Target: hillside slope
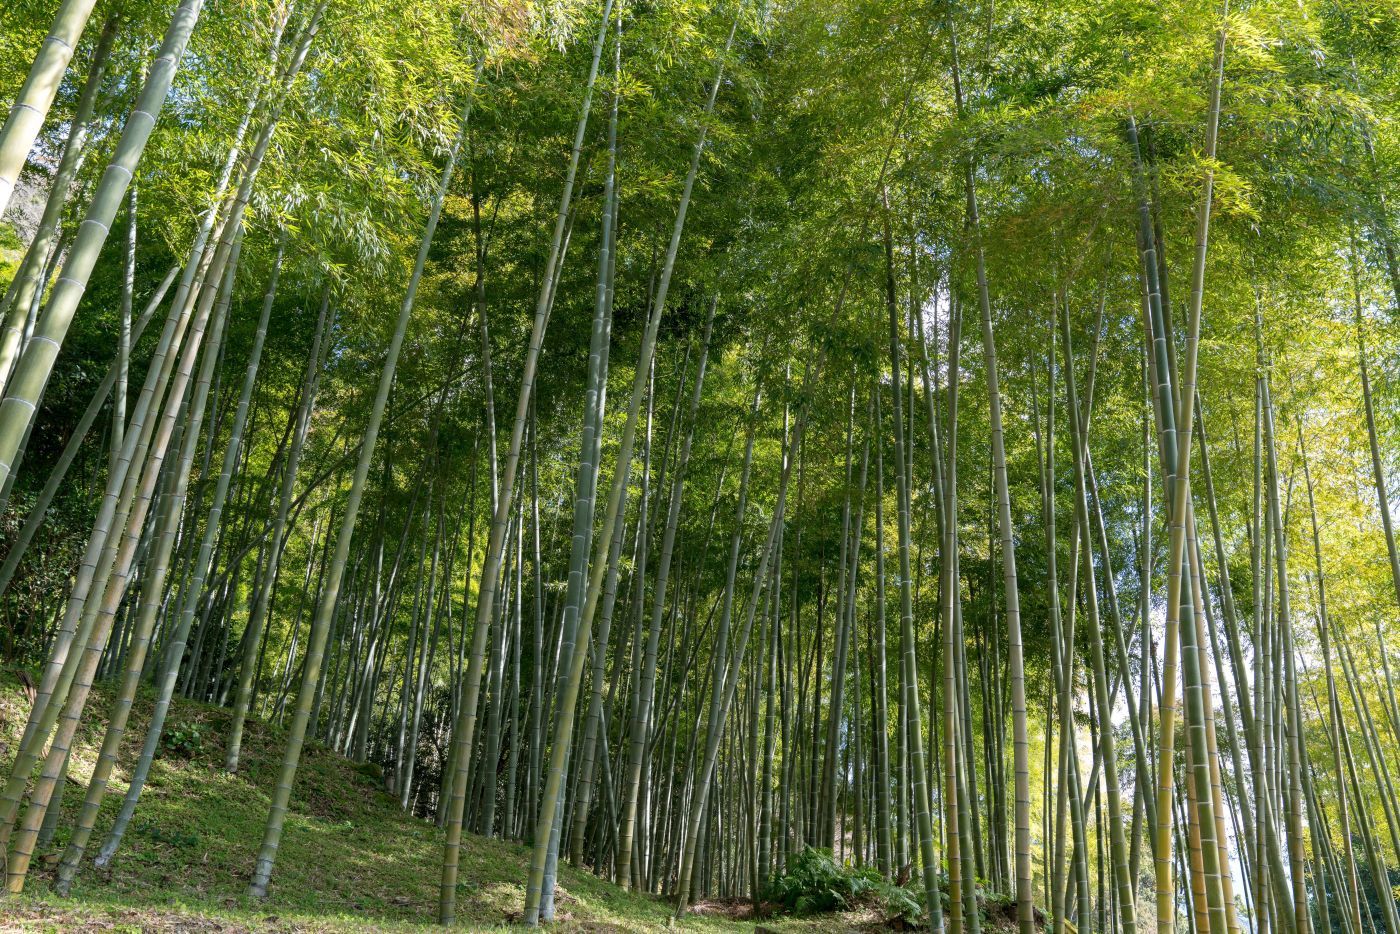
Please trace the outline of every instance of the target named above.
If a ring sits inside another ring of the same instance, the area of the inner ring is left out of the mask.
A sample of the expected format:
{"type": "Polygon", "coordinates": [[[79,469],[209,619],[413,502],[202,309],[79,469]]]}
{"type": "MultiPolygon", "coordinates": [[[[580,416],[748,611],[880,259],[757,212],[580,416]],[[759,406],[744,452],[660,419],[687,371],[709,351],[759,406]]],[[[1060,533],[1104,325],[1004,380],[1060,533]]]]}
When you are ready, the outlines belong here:
{"type": "MultiPolygon", "coordinates": [[[[373,777],[316,743],[306,746],[269,898],[255,903],[243,895],[265,821],[283,736],[276,727],[250,720],[244,743],[243,768],[232,777],[220,769],[229,710],[177,700],[166,729],[198,734],[187,757],[174,753],[159,757],[121,850],[105,870],[86,864],[67,900],[48,891],[56,854],[31,871],[26,896],[0,899],[0,930],[323,931],[416,929],[435,918],[442,835],[431,823],[406,817],[373,777]]],[[[464,841],[458,908],[460,923],[468,929],[497,928],[520,917],[529,851],[523,846],[473,835],[464,841]]],[[[671,926],[669,906],[656,899],[630,894],[596,877],[561,866],[560,929],[657,931],[671,926]]],[[[101,743],[102,717],[90,718],[75,749],[56,848],[60,853],[101,743]]],[[[143,738],[152,698],[144,694],[137,699],[118,771],[104,804],[93,846],[100,845],[125,793],[127,773],[143,738]]],[[[0,671],[0,763],[7,772],[29,705],[15,671],[0,671]]],[[[752,930],[719,917],[691,917],[678,926],[690,930],[752,930]]],[[[99,689],[88,705],[91,715],[105,714],[108,699],[99,689]]]]}

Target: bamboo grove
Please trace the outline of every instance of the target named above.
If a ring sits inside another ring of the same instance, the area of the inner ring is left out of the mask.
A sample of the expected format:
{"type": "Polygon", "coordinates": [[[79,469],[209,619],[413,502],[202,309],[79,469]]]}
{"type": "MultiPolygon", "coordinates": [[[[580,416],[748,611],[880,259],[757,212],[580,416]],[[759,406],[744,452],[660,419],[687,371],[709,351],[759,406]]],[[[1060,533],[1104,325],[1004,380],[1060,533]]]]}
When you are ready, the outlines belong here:
{"type": "Polygon", "coordinates": [[[0,646],[35,686],[23,740],[5,759],[0,819],[7,892],[56,886],[122,858],[174,696],[231,709],[220,758],[235,773],[248,720],[277,725],[285,742],[260,851],[247,854],[247,893],[267,895],[308,744],[372,768],[403,810],[444,829],[439,922],[456,918],[460,854],[484,834],[530,845],[523,921],[553,921],[560,859],[687,909],[701,899],[756,900],[810,846],[906,887],[930,931],[977,932],[985,903],[1005,901],[1020,931],[1400,932],[1400,720],[1390,655],[1400,648],[1400,560],[1390,507],[1399,460],[1400,8],[1393,0],[1008,2],[757,0],[19,0],[0,13],[0,209],[8,208],[0,312],[0,646]],[[106,724],[92,775],[67,774],[80,723],[106,724]],[[125,729],[141,692],[155,699],[148,732],[125,729]]]}

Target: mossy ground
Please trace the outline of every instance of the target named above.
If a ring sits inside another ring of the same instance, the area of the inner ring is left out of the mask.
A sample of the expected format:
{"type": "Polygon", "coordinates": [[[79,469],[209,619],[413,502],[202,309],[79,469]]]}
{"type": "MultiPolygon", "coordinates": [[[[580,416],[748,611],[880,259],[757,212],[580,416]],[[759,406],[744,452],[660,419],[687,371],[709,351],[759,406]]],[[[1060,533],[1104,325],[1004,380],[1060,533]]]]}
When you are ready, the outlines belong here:
{"type": "MultiPolygon", "coordinates": [[[[245,737],[241,769],[233,776],[220,769],[229,711],[212,706],[177,700],[166,728],[199,731],[193,754],[158,757],[137,813],[116,857],[105,870],[85,863],[68,899],[51,894],[52,867],[67,838],[101,742],[108,696],[100,686],[88,704],[89,715],[76,742],[63,804],[64,818],[51,853],[32,867],[24,896],[0,899],[0,930],[69,931],[322,931],[411,930],[428,927],[436,916],[442,835],[431,823],[405,816],[375,778],[317,743],[306,745],[268,899],[254,902],[244,894],[267,813],[285,734],[275,726],[250,721],[245,737]]],[[[594,876],[561,866],[558,930],[633,931],[661,930],[750,931],[755,924],[717,912],[673,922],[667,902],[629,893],[594,876]]],[[[520,916],[529,852],[524,846],[471,835],[464,842],[458,902],[458,925],[471,931],[509,926],[520,916]]],[[[99,846],[115,815],[146,728],[152,697],[144,692],[137,698],[117,772],[105,800],[91,848],[99,846]]],[[[0,670],[0,768],[6,775],[29,703],[16,671],[0,670]]],[[[853,914],[778,923],[777,927],[850,931],[873,920],[853,914]]]]}

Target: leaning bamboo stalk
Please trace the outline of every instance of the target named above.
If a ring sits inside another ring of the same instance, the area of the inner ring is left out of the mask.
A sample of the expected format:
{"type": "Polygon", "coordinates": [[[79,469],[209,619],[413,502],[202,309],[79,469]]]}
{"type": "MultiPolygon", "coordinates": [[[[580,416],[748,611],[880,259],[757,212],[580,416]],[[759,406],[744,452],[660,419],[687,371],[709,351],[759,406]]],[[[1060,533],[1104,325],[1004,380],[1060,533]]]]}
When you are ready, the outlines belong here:
{"type": "MultiPolygon", "coordinates": [[[[940,564],[940,611],[942,686],[943,817],[948,865],[949,911],[948,918],[949,934],[960,934],[963,923],[963,888],[974,883],[963,879],[961,855],[963,830],[960,813],[960,767],[957,738],[956,685],[956,627],[960,598],[955,557],[959,548],[957,522],[945,521],[942,526],[939,552],[940,564]]],[[[945,514],[950,517],[958,515],[957,461],[961,343],[961,305],[954,300],[950,308],[947,343],[948,373],[945,488],[941,498],[945,514]]],[[[899,811],[903,817],[904,803],[901,797],[899,811]]]]}
{"type": "MultiPolygon", "coordinates": [[[[266,621],[281,559],[286,544],[285,535],[302,454],[309,431],[320,376],[323,338],[328,329],[329,290],[327,290],[308,357],[299,406],[295,418],[295,427],[284,465],[277,511],[268,540],[269,554],[261,581],[257,587],[254,605],[247,622],[243,656],[241,660],[229,736],[226,743],[225,770],[232,773],[238,770],[243,729],[251,703],[255,657],[266,621]]],[[[256,357],[250,365],[250,381],[245,384],[245,397],[240,399],[240,409],[246,409],[246,394],[251,388],[251,377],[256,375],[256,357]]],[[[270,289],[264,315],[273,295],[270,289]]],[[[259,332],[260,337],[265,331],[265,326],[259,332]]]]}
{"type": "Polygon", "coordinates": [[[1113,869],[1114,893],[1119,911],[1121,929],[1129,934],[1136,931],[1136,906],[1124,833],[1116,752],[1111,721],[1112,701],[1110,697],[1102,639],[1087,493],[1087,419],[1077,389],[1068,315],[1061,318],[1061,335],[1065,360],[1064,366],[1076,479],[1075,492],[1075,511],[1082,538],[1081,552],[1084,564],[1085,595],[1095,702],[1100,713],[1098,736],[1098,755],[1103,767],[1107,825],[1113,869]]]}
{"type": "Polygon", "coordinates": [[[1284,820],[1289,851],[1289,869],[1292,885],[1294,923],[1299,934],[1310,934],[1311,920],[1304,875],[1303,779],[1305,748],[1303,744],[1301,708],[1298,699],[1296,674],[1293,670],[1292,633],[1292,616],[1288,575],[1288,554],[1285,525],[1278,488],[1281,481],[1278,465],[1273,403],[1267,364],[1261,382],[1263,390],[1263,425],[1270,509],[1273,516],[1274,558],[1276,562],[1279,630],[1278,649],[1282,663],[1283,777],[1288,785],[1287,808],[1284,820]]]}
{"type": "MultiPolygon", "coordinates": [[[[621,21],[619,16],[617,39],[614,50],[614,85],[607,134],[607,156],[604,181],[602,223],[582,427],[567,589],[565,596],[565,614],[576,613],[585,577],[596,502],[597,476],[600,464],[600,442],[607,375],[607,351],[611,333],[612,263],[615,246],[617,129],[620,103],[621,21]]],[[[587,807],[585,789],[581,808],[577,805],[573,862],[581,862],[587,807]]],[[[537,747],[543,743],[542,730],[532,733],[532,743],[537,747]]],[[[599,650],[596,675],[600,675],[603,653],[599,650]]],[[[600,695],[602,685],[595,680],[594,695],[600,695]]],[[[588,728],[597,730],[591,710],[588,728]]],[[[585,744],[584,759],[592,754],[585,744]]],[[[590,778],[586,769],[583,773],[585,782],[590,778]]],[[[532,473],[532,494],[536,492],[532,473]]]]}
{"type": "MultiPolygon", "coordinates": [[[[107,401],[117,380],[119,368],[114,360],[74,428],[59,458],[49,473],[44,486],[28,513],[25,522],[6,555],[4,564],[0,566],[0,596],[7,592],[22,559],[47,516],[49,508],[62,485],[87,435],[107,401]]],[[[172,267],[151,297],[145,309],[132,325],[132,343],[139,339],[154,313],[163,300],[180,267],[172,267]]]]}
{"type": "MultiPolygon", "coordinates": [[[[190,323],[199,283],[210,269],[216,251],[204,249],[208,237],[223,212],[211,211],[201,225],[163,330],[150,359],[146,380],[133,408],[116,473],[110,475],[63,616],[56,633],[24,733],[11,781],[0,798],[0,848],[5,844],[17,807],[23,779],[38,753],[32,748],[33,736],[51,730],[56,711],[49,711],[49,700],[56,695],[61,698],[71,680],[76,660],[69,651],[74,642],[83,645],[93,617],[83,612],[90,588],[104,586],[113,551],[107,540],[109,531],[123,522],[137,478],[128,475],[128,465],[142,460],[155,419],[147,417],[166,389],[178,350],[190,323]]],[[[246,114],[226,161],[219,188],[220,205],[234,165],[241,136],[251,114],[246,114]]]]}
{"type": "Polygon", "coordinates": [[[477,719],[486,641],[494,611],[497,590],[505,549],[509,510],[515,486],[539,358],[551,307],[555,273],[560,264],[563,242],[586,131],[591,102],[613,0],[604,0],[604,7],[560,201],[533,318],[506,460],[498,476],[491,477],[497,487],[484,563],[480,575],[470,657],[461,687],[451,735],[451,790],[446,809],[446,832],[439,897],[439,922],[450,925],[455,917],[457,880],[466,789],[477,719]]]}
{"type": "MultiPolygon", "coordinates": [[[[111,159],[97,187],[46,309],[6,386],[4,400],[0,404],[0,484],[8,479],[59,351],[142,154],[159,117],[182,56],[203,5],[203,0],[182,0],[172,18],[159,51],[111,159]]],[[[0,164],[0,201],[7,202],[13,179],[0,164]]],[[[68,0],[71,7],[91,6],[90,0],[68,0]]]]}
{"type": "MultiPolygon", "coordinates": [[[[113,534],[124,528],[136,491],[140,471],[130,469],[133,464],[143,463],[158,419],[151,413],[164,395],[176,365],[177,355],[195,316],[191,301],[181,300],[191,294],[183,282],[151,359],[145,384],[136,400],[115,474],[110,475],[60,622],[52,640],[48,658],[9,779],[0,798],[0,848],[7,846],[25,783],[40,754],[40,748],[51,733],[95,621],[99,599],[92,599],[105,589],[119,545],[113,534]]],[[[201,261],[201,268],[208,270],[214,254],[210,250],[201,261]]],[[[192,266],[186,268],[186,282],[194,279],[192,266]]],[[[209,304],[201,300],[202,311],[207,315],[209,304]]]]}
{"type": "MultiPolygon", "coordinates": [[[[258,172],[271,141],[281,109],[281,102],[268,113],[237,190],[228,205],[217,247],[202,254],[195,275],[192,261],[174,301],[183,311],[166,326],[132,416],[133,427],[140,427],[125,442],[116,463],[120,469],[110,478],[64,622],[64,632],[73,634],[52,657],[38,699],[46,702],[42,705],[36,702],[12,779],[5,793],[3,818],[6,828],[12,819],[13,785],[22,778],[21,763],[38,754],[33,748],[35,736],[45,737],[53,727],[57,711],[47,698],[63,698],[77,668],[79,656],[66,651],[70,645],[85,646],[96,622],[100,604],[89,596],[105,593],[121,542],[108,531],[124,527],[136,496],[139,473],[129,467],[145,460],[158,420],[147,417],[162,394],[176,364],[174,348],[183,346],[182,354],[197,346],[217,293],[214,288],[197,291],[188,284],[205,276],[221,279],[230,261],[258,172]],[[197,293],[199,306],[189,315],[197,293]]],[[[282,76],[289,85],[305,59],[325,5],[324,0],[309,17],[304,42],[282,76]]],[[[211,222],[207,219],[200,234],[211,231],[211,222]]]]}
{"type": "MultiPolygon", "coordinates": [[[[174,466],[174,487],[162,498],[161,513],[155,533],[156,548],[143,583],[143,593],[135,629],[135,642],[113,708],[97,763],[91,776],[83,805],[58,870],[57,892],[66,895],[79,868],[113,769],[139,682],[159,607],[162,601],[178,524],[182,514],[199,434],[191,427],[185,430],[179,460],[174,466]]],[[[267,326],[270,303],[266,303],[258,327],[241,401],[241,408],[245,413],[267,326]]],[[[236,252],[231,258],[215,314],[218,321],[225,321],[239,258],[236,252]]],[[[208,397],[210,373],[201,372],[196,398],[208,397]]],[[[197,404],[189,414],[189,426],[197,426],[202,415],[197,404]]],[[[205,350],[207,360],[217,360],[218,346],[212,345],[205,350]]]]}
{"type": "MultiPolygon", "coordinates": [[[[722,694],[713,721],[717,726],[708,732],[700,768],[695,776],[686,822],[687,833],[681,848],[679,873],[676,887],[677,917],[682,916],[689,904],[702,818],[704,814],[719,751],[722,730],[718,725],[723,723],[737,691],[740,671],[758,605],[783,525],[788,489],[795,461],[785,462],[781,473],[766,540],[760,547],[758,564],[754,573],[753,586],[745,611],[745,622],[739,632],[724,668],[728,675],[723,682],[714,684],[712,691],[722,694]]],[[[798,418],[793,437],[793,447],[800,449],[807,422],[808,409],[804,406],[798,418]]],[[[815,370],[809,369],[808,376],[812,376],[815,370]]]]}
{"type": "MultiPolygon", "coordinates": [[[[130,578],[132,564],[169,445],[188,390],[192,392],[188,407],[189,424],[200,425],[226,323],[227,297],[237,266],[229,262],[224,286],[201,301],[170,384],[169,397],[154,432],[127,515],[119,526],[123,533],[108,545],[115,544],[111,566],[103,587],[87,601],[93,615],[90,634],[76,655],[71,688],[64,698],[56,730],[21,824],[10,840],[6,876],[7,890],[15,894],[22,890],[38,833],[55,787],[62,773],[117,611],[130,578]],[[195,384],[191,386],[196,359],[201,349],[205,349],[195,384]],[[208,348],[201,348],[207,328],[212,334],[208,348]]],[[[229,250],[235,259],[241,239],[236,228],[229,250]]],[[[34,736],[35,752],[47,737],[47,731],[41,731],[34,736]]],[[[58,710],[59,704],[51,701],[50,710],[58,710]]]]}
{"type": "Polygon", "coordinates": [[[360,505],[401,350],[426,262],[459,154],[466,137],[474,88],[469,90],[459,128],[431,202],[425,228],[388,347],[364,435],[331,562],[308,637],[302,680],[266,828],[249,888],[251,897],[265,898],[279,844],[320,675],[325,648],[343,580],[360,505]]]}
{"type": "MultiPolygon", "coordinates": [[[[1155,861],[1158,934],[1169,934],[1175,922],[1174,895],[1171,867],[1171,814],[1176,699],[1176,670],[1184,602],[1189,576],[1185,574],[1186,530],[1190,500],[1190,459],[1206,261],[1214,175],[1213,163],[1207,162],[1198,210],[1186,330],[1185,358],[1168,390],[1161,401],[1163,411],[1171,410],[1177,436],[1164,455],[1171,470],[1169,507],[1170,511],[1167,575],[1166,654],[1163,675],[1164,698],[1161,705],[1157,810],[1159,816],[1155,861]]],[[[1215,159],[1227,31],[1222,23],[1216,40],[1207,118],[1205,156],[1208,161],[1215,159]]],[[[1218,883],[1219,873],[1215,851],[1204,853],[1205,870],[1218,882],[1207,893],[1211,900],[1210,927],[1213,934],[1222,934],[1226,929],[1225,911],[1218,883]]],[[[1167,335],[1159,320],[1156,340],[1165,344],[1167,335]]],[[[1169,379],[1173,374],[1160,371],[1163,361],[1159,358],[1159,380],[1169,379]]]]}
{"type": "MultiPolygon", "coordinates": [[[[230,437],[210,500],[205,526],[190,574],[178,598],[172,598],[173,631],[165,645],[164,658],[156,679],[156,698],[142,749],[132,772],[124,799],[110,831],[95,861],[96,866],[105,866],[116,852],[140,798],[157,750],[199,598],[203,594],[215,541],[218,535],[233,473],[242,451],[242,440],[247,421],[247,405],[241,397],[231,428],[230,437]]],[[[279,245],[278,258],[265,296],[258,334],[263,334],[262,320],[270,316],[280,274],[282,249],[279,245]]],[[[259,355],[254,353],[249,365],[256,375],[255,364],[259,355]]]]}
{"type": "Polygon", "coordinates": [[[88,19],[96,4],[96,0],[63,0],[50,31],[43,43],[0,131],[0,216],[5,213],[24,164],[47,116],[88,19]]]}
{"type": "MultiPolygon", "coordinates": [[[[1068,710],[1069,700],[1065,687],[1064,666],[1060,656],[1063,642],[1056,537],[1054,373],[1055,365],[1053,349],[1058,302],[1051,302],[1050,345],[1046,358],[1047,402],[1042,436],[1037,378],[1032,380],[1033,424],[1035,428],[1036,451],[1045,538],[1046,570],[1051,637],[1054,696],[1047,701],[1046,724],[1050,725],[1056,703],[1068,710]]],[[[1052,779],[1052,748],[1056,745],[1052,734],[1048,729],[1045,744],[1045,806],[1044,857],[1047,894],[1042,902],[1050,911],[1050,920],[1054,934],[1063,934],[1065,918],[1063,901],[1064,893],[1065,825],[1068,802],[1065,793],[1065,756],[1071,744],[1061,741],[1058,745],[1054,778],[1052,779]],[[1054,818],[1050,814],[1052,807],[1049,800],[1052,781],[1055,785],[1054,818]]],[[[1060,716],[1062,734],[1071,718],[1060,716]]]]}
{"type": "Polygon", "coordinates": [[[92,61],[73,115],[69,131],[38,227],[0,307],[5,322],[0,337],[0,387],[4,386],[21,345],[26,319],[37,294],[57,236],[61,215],[84,155],[90,125],[121,17],[116,11],[109,15],[92,53],[92,61]]]}
{"type": "MultiPolygon", "coordinates": [[[[573,717],[587,654],[577,646],[587,646],[607,564],[606,553],[597,554],[590,573],[586,599],[580,611],[573,655],[568,660],[568,677],[556,716],[556,732],[537,825],[535,849],[526,890],[525,921],[532,925],[538,922],[544,891],[546,866],[552,829],[559,803],[565,762],[569,752],[573,717]]],[[[708,133],[708,125],[702,125],[683,187],[653,306],[642,341],[627,417],[619,444],[613,483],[599,541],[600,548],[606,550],[617,522],[625,493],[636,429],[637,417],[655,351],[656,337],[662,318],[689,207],[708,133]]],[[[726,58],[738,25],[735,19],[721,53],[717,74],[709,93],[704,112],[705,118],[712,114],[722,80],[726,58]]]]}

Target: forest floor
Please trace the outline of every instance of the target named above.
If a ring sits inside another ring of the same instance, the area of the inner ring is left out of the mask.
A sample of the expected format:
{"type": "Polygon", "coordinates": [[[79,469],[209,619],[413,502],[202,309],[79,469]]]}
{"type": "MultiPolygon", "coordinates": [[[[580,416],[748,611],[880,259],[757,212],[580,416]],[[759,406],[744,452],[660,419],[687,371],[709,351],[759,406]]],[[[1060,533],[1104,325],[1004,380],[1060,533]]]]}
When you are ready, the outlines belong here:
{"type": "MultiPolygon", "coordinates": [[[[427,928],[436,914],[442,834],[432,823],[405,816],[371,768],[357,767],[317,742],[306,745],[268,899],[253,902],[243,894],[261,837],[285,734],[275,726],[249,720],[239,773],[229,776],[221,767],[229,710],[177,699],[167,720],[165,745],[153,767],[143,798],[116,858],[103,870],[86,862],[67,899],[51,894],[51,877],[97,757],[105,722],[100,715],[86,719],[74,748],[55,848],[31,867],[25,896],[0,899],[0,931],[229,932],[407,931],[427,928]]],[[[668,902],[627,892],[592,875],[560,865],[557,931],[753,931],[758,924],[778,931],[873,931],[883,927],[877,912],[853,912],[802,919],[751,920],[732,906],[703,902],[695,913],[675,923],[668,902]]],[[[459,925],[470,930],[497,929],[519,923],[529,851],[525,846],[478,836],[464,838],[458,902],[459,925]]],[[[144,690],[138,698],[89,851],[99,847],[126,791],[128,771],[142,743],[153,699],[144,690]]],[[[0,773],[6,775],[30,705],[17,671],[0,669],[0,773]]],[[[99,685],[87,707],[95,715],[107,709],[107,696],[99,685]]]]}

